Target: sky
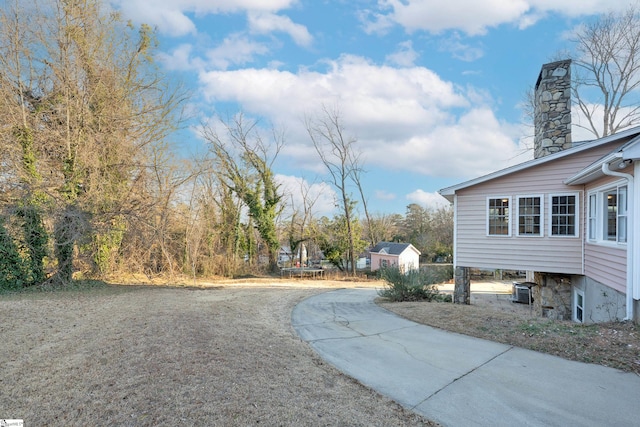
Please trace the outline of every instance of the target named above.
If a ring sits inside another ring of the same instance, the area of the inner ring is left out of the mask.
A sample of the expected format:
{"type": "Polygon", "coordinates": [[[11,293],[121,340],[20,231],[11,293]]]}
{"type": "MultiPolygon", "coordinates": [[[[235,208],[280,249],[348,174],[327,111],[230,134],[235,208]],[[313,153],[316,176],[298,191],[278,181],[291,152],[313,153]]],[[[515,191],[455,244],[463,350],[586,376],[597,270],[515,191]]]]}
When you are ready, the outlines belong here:
{"type": "MultiPolygon", "coordinates": [[[[370,212],[377,214],[404,213],[411,202],[432,209],[448,204],[438,190],[533,158],[530,149],[532,131],[520,107],[528,90],[534,85],[543,64],[559,59],[559,52],[571,48],[570,35],[576,27],[602,13],[626,10],[630,1],[612,0],[168,0],[112,0],[112,5],[121,10],[126,19],[156,27],[161,47],[156,60],[168,75],[181,79],[194,95],[188,102],[198,121],[241,113],[267,130],[272,127],[284,132],[284,145],[272,167],[283,189],[299,199],[301,185],[318,198],[313,210],[322,216],[335,213],[334,193],[305,128],[305,119],[321,118],[323,107],[338,112],[346,134],[354,139],[363,164],[362,185],[370,212]]],[[[198,153],[207,146],[194,126],[176,136],[184,153],[198,153]]],[[[593,138],[574,131],[573,140],[593,138]]]]}

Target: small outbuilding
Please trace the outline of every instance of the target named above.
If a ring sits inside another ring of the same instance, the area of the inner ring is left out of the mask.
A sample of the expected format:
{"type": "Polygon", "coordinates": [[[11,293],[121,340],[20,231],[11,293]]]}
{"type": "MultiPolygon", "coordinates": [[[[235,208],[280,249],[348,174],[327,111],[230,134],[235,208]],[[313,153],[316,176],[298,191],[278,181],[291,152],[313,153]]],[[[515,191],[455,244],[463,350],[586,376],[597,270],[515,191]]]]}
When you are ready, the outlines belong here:
{"type": "Polygon", "coordinates": [[[398,267],[401,271],[406,272],[412,270],[417,270],[419,267],[419,260],[420,252],[412,244],[408,243],[380,242],[373,248],[370,251],[371,263],[370,261],[371,271],[375,271],[381,268],[388,267],[398,267]]]}

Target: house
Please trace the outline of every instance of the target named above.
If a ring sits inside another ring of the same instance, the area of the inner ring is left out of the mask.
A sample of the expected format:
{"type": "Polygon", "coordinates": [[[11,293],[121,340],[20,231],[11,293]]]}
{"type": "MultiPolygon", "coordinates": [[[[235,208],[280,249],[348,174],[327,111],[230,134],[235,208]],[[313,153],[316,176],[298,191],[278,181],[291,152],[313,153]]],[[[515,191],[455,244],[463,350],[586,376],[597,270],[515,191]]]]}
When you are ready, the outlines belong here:
{"type": "Polygon", "coordinates": [[[370,263],[371,271],[375,271],[381,268],[388,267],[397,267],[404,272],[418,269],[420,252],[412,244],[407,243],[380,242],[370,250],[370,255],[371,259],[370,263]]]}
{"type": "Polygon", "coordinates": [[[527,271],[527,280],[536,284],[532,288],[536,310],[543,316],[588,323],[615,320],[638,320],[640,291],[640,186],[634,181],[640,170],[640,127],[624,130],[616,134],[585,142],[573,143],[571,139],[570,61],[559,61],[543,66],[536,85],[534,159],[439,191],[454,205],[454,264],[457,284],[468,286],[468,269],[473,267],[521,270],[527,271]]]}
{"type": "Polygon", "coordinates": [[[289,246],[281,246],[278,253],[278,264],[279,266],[283,266],[287,265],[291,263],[293,259],[293,254],[289,246]]]}

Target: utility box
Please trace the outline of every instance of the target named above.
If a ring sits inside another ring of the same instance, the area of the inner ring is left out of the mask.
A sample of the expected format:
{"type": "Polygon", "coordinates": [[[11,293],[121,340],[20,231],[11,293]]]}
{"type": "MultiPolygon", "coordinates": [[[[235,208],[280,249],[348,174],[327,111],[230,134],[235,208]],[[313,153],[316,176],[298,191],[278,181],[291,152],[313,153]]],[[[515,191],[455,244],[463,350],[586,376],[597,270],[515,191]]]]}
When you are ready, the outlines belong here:
{"type": "Polygon", "coordinates": [[[529,305],[533,303],[532,288],[537,283],[531,282],[513,282],[512,293],[512,302],[517,303],[529,304],[529,305]]]}

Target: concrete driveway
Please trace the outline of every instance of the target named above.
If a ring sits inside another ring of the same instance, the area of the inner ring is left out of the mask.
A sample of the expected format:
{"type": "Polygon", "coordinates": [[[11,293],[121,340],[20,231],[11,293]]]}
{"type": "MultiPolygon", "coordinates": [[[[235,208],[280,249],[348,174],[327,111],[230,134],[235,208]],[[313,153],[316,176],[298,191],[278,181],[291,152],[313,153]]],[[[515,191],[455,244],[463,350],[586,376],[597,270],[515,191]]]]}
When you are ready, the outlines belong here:
{"type": "Polygon", "coordinates": [[[299,303],[293,310],[292,323],[295,330],[319,355],[345,373],[371,388],[430,419],[447,426],[625,426],[640,425],[640,376],[600,366],[569,361],[553,356],[436,329],[409,321],[379,307],[373,302],[378,293],[372,289],[343,289],[313,296],[299,303]]]}

